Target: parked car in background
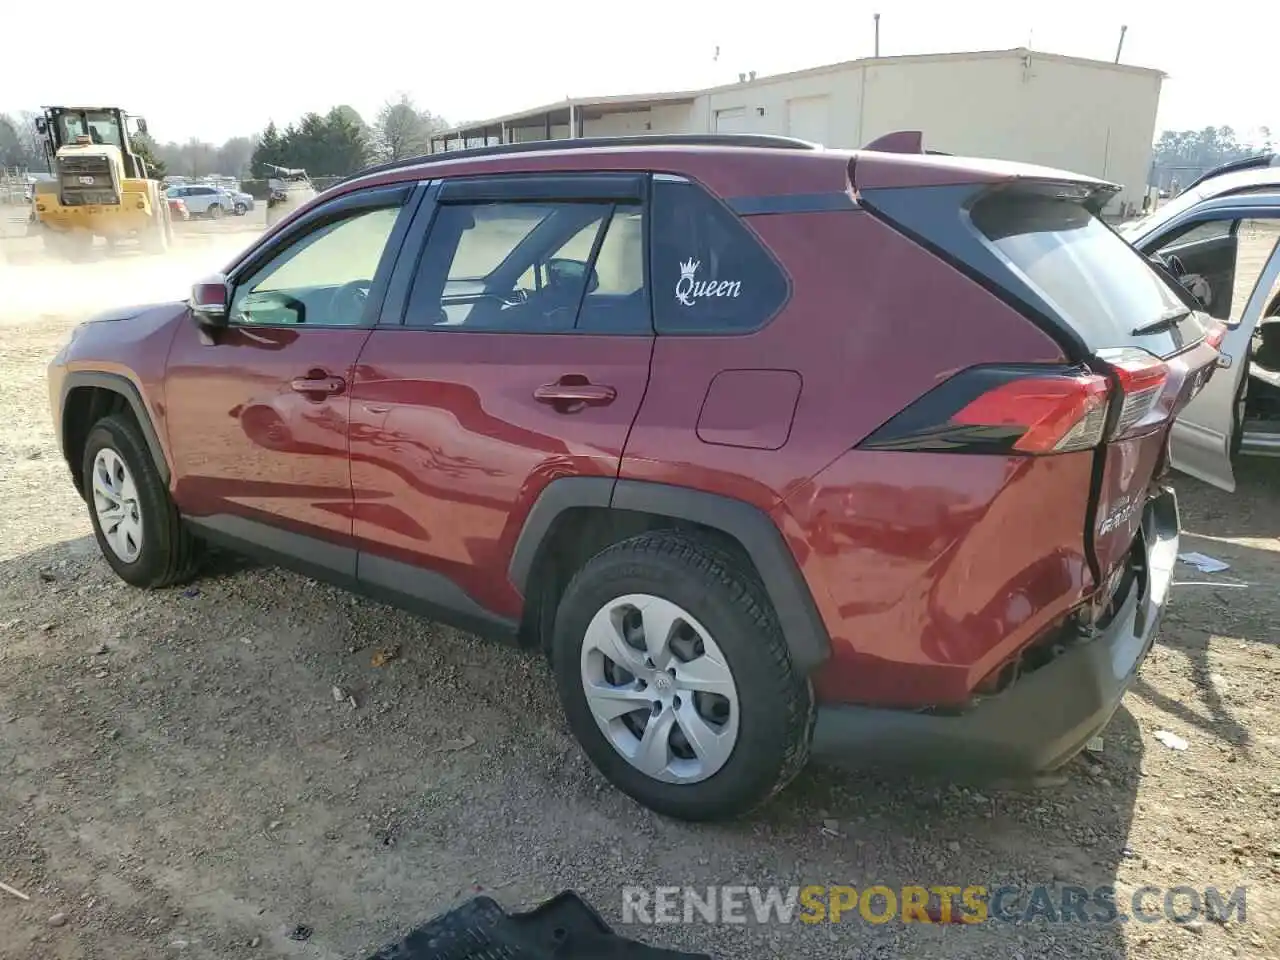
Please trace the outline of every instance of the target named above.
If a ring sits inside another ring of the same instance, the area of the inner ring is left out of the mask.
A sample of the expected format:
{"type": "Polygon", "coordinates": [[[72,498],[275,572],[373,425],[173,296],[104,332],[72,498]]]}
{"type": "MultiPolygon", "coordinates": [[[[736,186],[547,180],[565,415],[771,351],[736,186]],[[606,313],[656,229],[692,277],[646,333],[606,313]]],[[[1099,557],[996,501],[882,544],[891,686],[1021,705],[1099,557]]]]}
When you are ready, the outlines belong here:
{"type": "Polygon", "coordinates": [[[207,217],[211,219],[219,219],[226,214],[235,212],[235,200],[228,191],[207,185],[195,184],[185,184],[167,188],[168,197],[183,199],[192,217],[207,217]]]}
{"type": "Polygon", "coordinates": [[[190,220],[190,212],[183,198],[168,195],[167,200],[171,215],[172,220],[185,222],[190,220]]]}
{"type": "Polygon", "coordinates": [[[228,188],[228,192],[231,196],[233,205],[232,212],[238,216],[243,216],[252,211],[255,206],[255,201],[252,195],[242,190],[228,188]]]}
{"type": "Polygon", "coordinates": [[[1058,769],[1106,726],[1149,650],[1165,607],[1179,541],[1177,499],[1166,483],[1170,423],[1215,373],[1221,330],[1183,289],[1097,218],[1117,187],[1066,171],[925,153],[900,134],[895,147],[839,152],[776,136],[696,135],[510,144],[384,164],[329,188],[177,303],[112,310],[77,328],[48,368],[54,426],[106,561],[125,582],[152,589],[194,576],[202,541],[220,542],[483,633],[546,652],[570,729],[612,783],[655,811],[694,820],[739,815],[779,792],[814,754],[849,763],[956,765],[968,773],[1058,769]]]}
{"type": "Polygon", "coordinates": [[[1175,421],[1170,454],[1174,467],[1228,491],[1235,488],[1233,460],[1240,455],[1280,456],[1280,167],[1271,156],[1242,165],[1240,161],[1205,177],[1146,217],[1121,226],[1119,232],[1143,253],[1163,263],[1203,305],[1208,314],[1227,324],[1217,375],[1175,421]]]}

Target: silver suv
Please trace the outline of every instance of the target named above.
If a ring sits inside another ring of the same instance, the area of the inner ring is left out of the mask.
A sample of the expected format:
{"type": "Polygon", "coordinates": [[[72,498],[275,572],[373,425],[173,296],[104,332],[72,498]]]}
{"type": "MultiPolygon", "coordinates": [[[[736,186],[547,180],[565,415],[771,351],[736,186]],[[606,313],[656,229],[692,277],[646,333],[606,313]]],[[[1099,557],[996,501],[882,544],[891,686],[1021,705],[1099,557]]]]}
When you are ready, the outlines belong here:
{"type": "Polygon", "coordinates": [[[195,184],[170,187],[167,191],[168,197],[183,199],[191,216],[206,216],[212,219],[219,219],[225,214],[235,211],[235,200],[229,192],[212,186],[195,184]]]}

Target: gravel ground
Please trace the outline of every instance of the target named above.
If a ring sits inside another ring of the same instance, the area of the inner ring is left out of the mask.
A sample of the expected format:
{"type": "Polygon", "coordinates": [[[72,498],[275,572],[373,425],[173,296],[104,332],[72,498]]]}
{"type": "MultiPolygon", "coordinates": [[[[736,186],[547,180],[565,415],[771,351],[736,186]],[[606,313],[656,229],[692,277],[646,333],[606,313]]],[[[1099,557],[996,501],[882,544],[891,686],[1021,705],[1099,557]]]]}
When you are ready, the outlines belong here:
{"type": "Polygon", "coordinates": [[[74,268],[47,265],[25,252],[0,271],[0,653],[0,880],[30,896],[27,902],[0,891],[0,958],[122,958],[360,957],[480,890],[517,909],[574,887],[620,926],[623,885],[981,884],[1248,887],[1246,922],[1089,924],[706,924],[625,927],[633,937],[725,958],[1280,957],[1280,722],[1277,717],[1280,556],[1280,478],[1274,464],[1249,463],[1234,497],[1180,480],[1188,548],[1228,560],[1229,572],[1204,576],[1185,566],[1160,643],[1106,734],[1105,751],[1038,785],[995,790],[811,769],[759,815],[728,826],[693,826],[664,820],[633,805],[593,772],[567,733],[543,662],[290,574],[219,555],[193,587],[144,594],[115,580],[98,556],[86,516],[52,440],[43,369],[73,324],[97,307],[183,294],[192,277],[218,268],[245,238],[214,233],[184,239],[166,260],[125,254],[74,268]],[[1178,752],[1152,737],[1167,729],[1190,743],[1178,752]],[[374,667],[375,652],[394,644],[399,656],[374,667]],[[287,937],[299,923],[313,929],[306,943],[287,937]]]}

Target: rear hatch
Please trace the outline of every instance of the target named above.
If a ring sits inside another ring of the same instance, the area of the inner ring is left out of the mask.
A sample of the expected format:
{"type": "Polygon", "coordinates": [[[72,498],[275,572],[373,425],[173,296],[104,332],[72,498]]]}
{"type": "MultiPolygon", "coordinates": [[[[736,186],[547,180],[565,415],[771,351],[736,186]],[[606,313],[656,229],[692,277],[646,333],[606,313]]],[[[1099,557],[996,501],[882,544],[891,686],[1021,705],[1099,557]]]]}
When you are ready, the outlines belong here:
{"type": "MultiPolygon", "coordinates": [[[[893,160],[877,159],[868,177],[858,160],[859,199],[871,211],[931,249],[1022,312],[1061,345],[1065,362],[1052,378],[1045,371],[1019,372],[1019,379],[963,409],[951,420],[972,429],[979,419],[986,428],[1016,422],[1026,430],[1014,448],[1040,455],[1095,448],[1090,524],[1084,539],[1100,584],[1119,572],[1130,554],[1149,497],[1166,468],[1169,437],[1174,418],[1212,375],[1223,330],[1204,314],[1175,280],[1140,255],[1097,215],[1116,188],[1098,181],[1036,168],[973,161],[970,169],[955,161],[921,164],[922,157],[903,158],[915,176],[886,173],[893,160]]],[[[993,345],[993,362],[1000,361],[999,345],[993,345]]]]}

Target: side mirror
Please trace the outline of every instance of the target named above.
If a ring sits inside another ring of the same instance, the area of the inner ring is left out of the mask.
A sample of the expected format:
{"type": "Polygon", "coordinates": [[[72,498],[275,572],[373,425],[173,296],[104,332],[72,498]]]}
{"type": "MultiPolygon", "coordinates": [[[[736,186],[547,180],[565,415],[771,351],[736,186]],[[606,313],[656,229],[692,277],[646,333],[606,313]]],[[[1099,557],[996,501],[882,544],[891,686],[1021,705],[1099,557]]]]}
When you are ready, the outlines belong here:
{"type": "Polygon", "coordinates": [[[223,327],[227,326],[230,297],[230,289],[225,277],[219,274],[194,284],[189,302],[190,309],[194,318],[202,327],[223,327]]]}
{"type": "Polygon", "coordinates": [[[145,119],[140,117],[136,119],[136,124],[138,132],[144,136],[148,134],[148,128],[145,119]]]}
{"type": "Polygon", "coordinates": [[[38,133],[44,135],[47,131],[47,124],[44,117],[37,117],[35,121],[35,126],[38,133]]]}

